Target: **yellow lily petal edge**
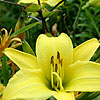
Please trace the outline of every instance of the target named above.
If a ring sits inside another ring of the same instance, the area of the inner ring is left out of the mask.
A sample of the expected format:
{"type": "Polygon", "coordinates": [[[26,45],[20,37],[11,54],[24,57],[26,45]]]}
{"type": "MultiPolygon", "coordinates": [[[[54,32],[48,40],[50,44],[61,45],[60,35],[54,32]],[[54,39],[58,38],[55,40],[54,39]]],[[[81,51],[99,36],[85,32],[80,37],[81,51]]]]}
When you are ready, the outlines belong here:
{"type": "Polygon", "coordinates": [[[74,59],[73,57],[74,61],[74,62],[79,61],[77,60],[84,61],[89,61],[97,49],[100,45],[99,41],[95,38],[94,38],[92,39],[91,39],[81,44],[75,48],[74,49],[74,54],[73,52],[74,59]]]}
{"type": "Polygon", "coordinates": [[[39,68],[37,62],[37,58],[34,56],[30,54],[23,52],[20,51],[12,48],[6,48],[4,52],[3,53],[8,57],[21,69],[38,69],[39,68]]]}

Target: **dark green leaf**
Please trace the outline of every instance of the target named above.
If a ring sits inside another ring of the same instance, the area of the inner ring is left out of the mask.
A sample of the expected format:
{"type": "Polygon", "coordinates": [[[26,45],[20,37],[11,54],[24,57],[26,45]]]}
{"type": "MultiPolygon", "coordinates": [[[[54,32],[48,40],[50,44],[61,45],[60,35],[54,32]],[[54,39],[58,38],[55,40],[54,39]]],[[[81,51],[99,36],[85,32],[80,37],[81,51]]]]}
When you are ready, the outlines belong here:
{"type": "Polygon", "coordinates": [[[24,27],[20,29],[13,33],[10,37],[11,38],[15,36],[28,30],[38,24],[42,24],[38,22],[35,23],[31,24],[24,27]]]}
{"type": "Polygon", "coordinates": [[[31,47],[28,43],[28,42],[24,40],[22,44],[23,51],[30,54],[35,55],[34,52],[31,47]]]}
{"type": "Polygon", "coordinates": [[[36,12],[40,9],[40,5],[36,4],[32,4],[30,5],[29,5],[25,7],[25,11],[30,12],[36,12]]]}
{"type": "Polygon", "coordinates": [[[2,59],[2,74],[5,87],[6,86],[10,77],[9,74],[7,62],[7,57],[4,55],[2,59]]]}

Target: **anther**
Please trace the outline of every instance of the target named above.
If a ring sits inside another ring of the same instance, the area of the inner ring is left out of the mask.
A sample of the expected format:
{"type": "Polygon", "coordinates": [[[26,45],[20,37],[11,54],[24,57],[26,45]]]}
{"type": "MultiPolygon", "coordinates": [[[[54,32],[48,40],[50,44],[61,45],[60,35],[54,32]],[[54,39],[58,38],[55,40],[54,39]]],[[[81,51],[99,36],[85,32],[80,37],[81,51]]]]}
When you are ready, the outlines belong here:
{"type": "Polygon", "coordinates": [[[60,54],[57,50],[57,59],[60,59],[60,54]]]}
{"type": "Polygon", "coordinates": [[[51,59],[51,63],[54,67],[54,56],[52,56],[51,59]]]}
{"type": "Polygon", "coordinates": [[[57,72],[58,68],[57,64],[55,64],[55,72],[57,72]]]}

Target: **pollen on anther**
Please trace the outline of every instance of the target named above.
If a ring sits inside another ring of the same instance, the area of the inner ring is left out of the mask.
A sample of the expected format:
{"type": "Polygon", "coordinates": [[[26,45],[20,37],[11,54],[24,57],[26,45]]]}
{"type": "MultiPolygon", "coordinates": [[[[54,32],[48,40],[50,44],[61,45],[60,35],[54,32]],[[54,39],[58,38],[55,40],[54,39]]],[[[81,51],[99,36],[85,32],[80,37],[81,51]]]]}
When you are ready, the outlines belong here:
{"type": "Polygon", "coordinates": [[[51,63],[54,67],[54,56],[52,56],[51,59],[51,63]]]}
{"type": "Polygon", "coordinates": [[[60,59],[60,54],[57,50],[57,59],[60,59]]]}

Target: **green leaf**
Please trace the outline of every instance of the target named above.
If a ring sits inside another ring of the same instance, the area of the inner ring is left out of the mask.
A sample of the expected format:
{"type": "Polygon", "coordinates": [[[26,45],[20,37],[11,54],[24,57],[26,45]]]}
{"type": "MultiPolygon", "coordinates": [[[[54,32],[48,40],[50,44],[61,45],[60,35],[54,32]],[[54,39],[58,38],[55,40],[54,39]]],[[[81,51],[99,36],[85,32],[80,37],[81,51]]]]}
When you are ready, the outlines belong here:
{"type": "MultiPolygon", "coordinates": [[[[94,92],[90,94],[86,99],[87,100],[91,100],[99,96],[100,94],[100,92],[94,92]]],[[[99,98],[98,100],[100,100],[99,98]]]]}
{"type": "Polygon", "coordinates": [[[7,57],[4,55],[2,59],[2,74],[5,87],[6,86],[10,77],[9,74],[9,72],[7,62],[7,57]]]}
{"type": "Polygon", "coordinates": [[[36,4],[31,4],[25,7],[25,11],[30,12],[36,12],[40,9],[40,5],[36,4]]]}
{"type": "Polygon", "coordinates": [[[82,93],[76,100],[86,100],[87,96],[92,93],[86,92],[82,93]]]}
{"type": "Polygon", "coordinates": [[[38,22],[35,23],[31,24],[24,27],[20,29],[13,33],[10,37],[11,38],[15,36],[24,32],[38,24],[42,24],[38,22]]]}
{"type": "Polygon", "coordinates": [[[45,11],[47,12],[43,11],[43,17],[49,17],[55,14],[56,13],[60,12],[58,11],[45,11]]]}
{"type": "Polygon", "coordinates": [[[79,100],[100,100],[98,99],[93,99],[99,96],[100,94],[100,92],[87,92],[82,94],[76,99],[79,100]]]}
{"type": "Polygon", "coordinates": [[[99,96],[94,99],[92,100],[100,100],[100,96],[99,96]]]}
{"type": "Polygon", "coordinates": [[[53,35],[49,33],[44,34],[48,37],[53,37],[53,35]]]}
{"type": "Polygon", "coordinates": [[[94,62],[99,63],[100,63],[100,58],[99,58],[94,62]]]}
{"type": "Polygon", "coordinates": [[[66,6],[66,4],[70,4],[75,0],[63,0],[66,6]]]}
{"type": "Polygon", "coordinates": [[[35,55],[34,51],[32,49],[28,43],[28,42],[24,40],[22,44],[23,51],[30,54],[35,55]]]}
{"type": "Polygon", "coordinates": [[[21,28],[25,26],[24,18],[23,17],[19,17],[15,26],[15,32],[21,28]]]}
{"type": "Polygon", "coordinates": [[[57,100],[52,96],[48,99],[51,100],[57,100]]]}

